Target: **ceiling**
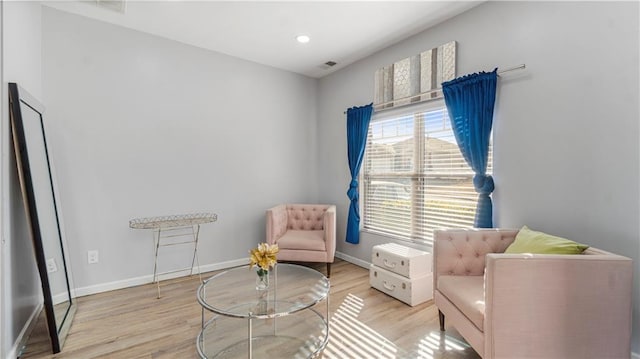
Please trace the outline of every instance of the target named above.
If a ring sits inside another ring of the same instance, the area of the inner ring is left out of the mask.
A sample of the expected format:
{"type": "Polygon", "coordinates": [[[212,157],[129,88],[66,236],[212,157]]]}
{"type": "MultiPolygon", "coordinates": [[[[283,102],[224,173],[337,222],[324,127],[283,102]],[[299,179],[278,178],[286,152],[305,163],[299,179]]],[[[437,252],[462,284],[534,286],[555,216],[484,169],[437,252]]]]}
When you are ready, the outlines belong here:
{"type": "Polygon", "coordinates": [[[121,4],[117,1],[90,0],[86,1],[43,1],[44,5],[61,10],[129,28],[266,65],[312,77],[319,78],[372,54],[390,45],[420,32],[434,25],[480,4],[481,1],[319,1],[312,2],[300,1],[165,1],[129,0],[121,4]],[[308,35],[312,40],[306,44],[300,44],[294,38],[300,34],[308,35]],[[323,64],[332,60],[338,64],[330,68],[323,64]],[[124,12],[113,11],[123,4],[124,12]]]}

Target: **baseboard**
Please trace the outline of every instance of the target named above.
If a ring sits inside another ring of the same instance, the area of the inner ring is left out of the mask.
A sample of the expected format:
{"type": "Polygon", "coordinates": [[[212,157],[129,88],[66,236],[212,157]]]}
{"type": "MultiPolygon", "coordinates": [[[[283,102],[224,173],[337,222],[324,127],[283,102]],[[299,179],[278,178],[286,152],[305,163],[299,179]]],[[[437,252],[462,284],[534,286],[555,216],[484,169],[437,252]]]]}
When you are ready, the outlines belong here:
{"type": "MultiPolygon", "coordinates": [[[[147,284],[153,282],[153,274],[116,281],[77,288],[72,291],[72,297],[80,297],[104,292],[132,287],[147,284]]],[[[248,265],[248,260],[245,258],[200,266],[201,273],[203,273],[230,268],[244,265],[248,265]]],[[[161,280],[171,279],[188,276],[191,270],[187,269],[185,270],[159,276],[161,280]]]]}
{"type": "Polygon", "coordinates": [[[7,358],[19,358],[20,355],[22,355],[22,351],[27,341],[37,322],[37,320],[43,308],[43,303],[39,303],[31,314],[29,318],[20,332],[17,337],[15,342],[13,346],[9,352],[7,358]]]}
{"type": "Polygon", "coordinates": [[[370,266],[370,263],[355,257],[345,254],[341,252],[336,252],[335,255],[336,257],[346,261],[364,268],[368,270],[370,266]]]}
{"type": "MultiPolygon", "coordinates": [[[[57,294],[52,296],[52,301],[54,306],[58,304],[68,300],[69,299],[69,295],[65,292],[63,293],[57,294]]],[[[71,292],[73,295],[73,290],[71,292]]]]}
{"type": "MultiPolygon", "coordinates": [[[[153,274],[136,277],[110,282],[72,289],[72,297],[80,297],[115,290],[147,284],[153,282],[153,274]]],[[[234,260],[199,266],[202,273],[230,268],[249,264],[247,258],[234,260]]],[[[369,270],[370,263],[337,251],[335,254],[336,257],[369,270]]],[[[161,280],[172,279],[182,277],[189,275],[190,269],[160,276],[161,280]]]]}

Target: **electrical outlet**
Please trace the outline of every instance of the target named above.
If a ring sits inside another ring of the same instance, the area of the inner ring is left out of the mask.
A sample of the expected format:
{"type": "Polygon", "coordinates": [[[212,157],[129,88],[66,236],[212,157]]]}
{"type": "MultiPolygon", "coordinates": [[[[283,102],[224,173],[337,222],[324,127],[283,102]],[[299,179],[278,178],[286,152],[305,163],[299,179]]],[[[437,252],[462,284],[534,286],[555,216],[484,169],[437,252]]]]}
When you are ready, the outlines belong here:
{"type": "Polygon", "coordinates": [[[87,252],[88,263],[90,264],[94,264],[99,262],[98,250],[91,250],[87,252]]]}
{"type": "Polygon", "coordinates": [[[46,260],[46,262],[47,272],[50,273],[57,272],[58,268],[54,258],[50,258],[46,260]]]}

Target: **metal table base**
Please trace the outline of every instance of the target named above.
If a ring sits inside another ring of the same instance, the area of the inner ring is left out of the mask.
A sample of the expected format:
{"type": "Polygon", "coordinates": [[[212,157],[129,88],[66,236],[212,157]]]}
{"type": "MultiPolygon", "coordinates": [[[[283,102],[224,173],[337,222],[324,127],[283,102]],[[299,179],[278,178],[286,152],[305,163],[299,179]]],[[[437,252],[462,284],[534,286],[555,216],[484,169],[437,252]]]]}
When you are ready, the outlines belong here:
{"type": "Polygon", "coordinates": [[[190,275],[194,275],[194,268],[197,267],[197,271],[201,282],[200,266],[197,251],[200,228],[200,224],[215,222],[217,219],[217,215],[212,213],[198,213],[192,214],[166,216],[131,219],[129,223],[130,227],[136,229],[151,229],[154,241],[155,252],[154,261],[153,282],[155,282],[157,287],[157,298],[160,298],[160,283],[159,276],[184,271],[190,268],[190,275]],[[193,251],[192,262],[190,267],[158,273],[158,260],[160,247],[166,247],[178,245],[187,245],[189,244],[193,245],[193,251]]]}

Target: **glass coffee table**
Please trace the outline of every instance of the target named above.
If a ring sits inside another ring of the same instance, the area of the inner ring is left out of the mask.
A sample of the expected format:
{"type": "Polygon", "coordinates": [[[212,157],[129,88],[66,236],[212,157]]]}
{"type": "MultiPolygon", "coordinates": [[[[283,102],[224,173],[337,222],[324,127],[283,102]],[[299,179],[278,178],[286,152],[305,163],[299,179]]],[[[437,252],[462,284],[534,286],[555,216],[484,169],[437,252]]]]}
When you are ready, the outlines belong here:
{"type": "Polygon", "coordinates": [[[198,289],[197,298],[202,307],[202,329],[197,338],[197,351],[201,358],[250,358],[254,356],[258,358],[313,358],[320,354],[327,344],[329,335],[329,281],[321,272],[299,265],[279,263],[269,273],[269,287],[264,290],[256,290],[256,270],[245,266],[231,269],[215,275],[204,282],[198,289]],[[315,307],[320,301],[325,301],[326,307],[323,313],[315,307]],[[214,316],[205,321],[205,312],[212,312],[214,316]]]}

